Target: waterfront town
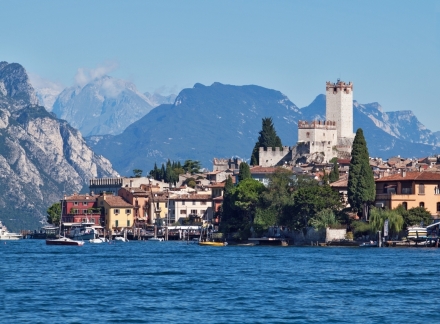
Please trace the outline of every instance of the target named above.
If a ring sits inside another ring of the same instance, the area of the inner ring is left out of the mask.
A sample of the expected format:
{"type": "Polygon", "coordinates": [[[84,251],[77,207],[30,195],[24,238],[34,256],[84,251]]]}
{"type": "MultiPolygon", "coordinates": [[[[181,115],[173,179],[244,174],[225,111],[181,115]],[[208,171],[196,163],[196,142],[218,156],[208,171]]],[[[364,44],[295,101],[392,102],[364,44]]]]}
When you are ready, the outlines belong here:
{"type": "MultiPolygon", "coordinates": [[[[440,210],[440,155],[417,158],[392,157],[386,160],[365,156],[368,173],[353,176],[356,169],[355,145],[361,143],[368,154],[361,130],[353,134],[353,82],[326,82],[326,121],[297,121],[298,143],[293,147],[279,145],[271,118],[264,119],[260,139],[269,133],[275,141],[268,146],[257,142],[252,154],[250,166],[242,159],[213,157],[211,170],[202,169],[197,161],[187,160],[184,166],[169,161],[160,171],[156,165],[146,178],[140,169],[134,169],[134,177],[90,178],[87,193],[65,193],[59,204],[60,211],[48,210],[50,225],[39,231],[24,231],[23,236],[35,238],[53,238],[52,243],[57,244],[56,236],[99,243],[114,240],[183,240],[219,244],[226,243],[292,245],[349,245],[378,246],[382,245],[438,245],[437,233],[440,210]],[[356,181],[371,184],[371,195],[357,206],[350,194],[356,181]],[[266,189],[280,195],[280,189],[273,186],[284,177],[288,184],[282,190],[287,189],[284,204],[275,212],[276,198],[262,198],[266,189]],[[231,209],[231,186],[239,189],[243,182],[247,188],[255,186],[254,198],[236,198],[231,209]],[[313,185],[317,188],[305,194],[309,200],[300,205],[297,193],[313,185]],[[259,208],[252,199],[259,199],[259,208]],[[312,201],[319,196],[323,201],[312,201]],[[246,183],[247,178],[255,182],[246,183]],[[300,183],[307,183],[302,189],[300,183]],[[363,210],[367,205],[372,209],[363,210]]],[[[6,236],[4,227],[1,234],[6,236]]]]}

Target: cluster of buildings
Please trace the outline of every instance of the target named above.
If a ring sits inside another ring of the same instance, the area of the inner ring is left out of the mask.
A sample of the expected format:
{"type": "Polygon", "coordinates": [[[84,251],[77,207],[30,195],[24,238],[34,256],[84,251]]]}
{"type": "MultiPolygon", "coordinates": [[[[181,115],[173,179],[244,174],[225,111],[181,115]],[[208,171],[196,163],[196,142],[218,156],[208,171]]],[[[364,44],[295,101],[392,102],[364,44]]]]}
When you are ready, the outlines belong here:
{"type": "MultiPolygon", "coordinates": [[[[127,228],[144,228],[151,225],[191,224],[207,222],[218,228],[220,220],[218,214],[223,198],[225,181],[230,176],[236,184],[239,167],[243,160],[213,158],[213,171],[195,175],[187,174],[181,175],[177,187],[145,177],[92,179],[89,184],[89,194],[76,194],[65,196],[62,202],[62,221],[65,226],[86,222],[102,226],[111,233],[116,233],[127,228]],[[181,185],[190,177],[196,180],[196,188],[181,185]]],[[[330,161],[337,157],[340,179],[331,184],[332,188],[340,193],[341,199],[347,203],[347,184],[351,150],[354,137],[353,128],[353,84],[338,80],[336,83],[326,82],[326,121],[298,121],[298,142],[296,146],[279,148],[259,148],[259,165],[251,168],[251,177],[268,186],[270,175],[279,167],[288,168],[295,174],[305,175],[318,180],[326,173],[332,171],[333,165],[330,161]]],[[[440,214],[440,156],[417,159],[390,158],[386,161],[376,158],[370,159],[370,165],[375,176],[376,186],[376,207],[394,208],[401,204],[404,208],[425,206],[436,219],[440,214]]]]}

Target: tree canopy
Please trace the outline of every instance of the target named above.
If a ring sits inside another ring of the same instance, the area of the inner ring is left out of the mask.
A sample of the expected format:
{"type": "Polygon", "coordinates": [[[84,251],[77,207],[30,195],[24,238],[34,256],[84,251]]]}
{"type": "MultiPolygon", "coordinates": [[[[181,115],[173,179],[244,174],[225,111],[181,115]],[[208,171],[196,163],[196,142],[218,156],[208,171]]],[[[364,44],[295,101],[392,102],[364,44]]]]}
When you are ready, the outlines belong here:
{"type": "Polygon", "coordinates": [[[250,179],[251,177],[250,168],[248,164],[244,162],[242,162],[239,167],[239,172],[238,177],[239,181],[245,180],[246,179],[250,179]]]}
{"type": "Polygon", "coordinates": [[[53,204],[47,209],[47,220],[49,224],[58,225],[59,225],[61,216],[61,203],[59,202],[57,202],[53,204]]]}
{"type": "Polygon", "coordinates": [[[369,223],[373,232],[379,231],[383,231],[384,227],[385,220],[388,219],[389,225],[388,225],[390,237],[397,234],[402,230],[404,224],[404,220],[401,214],[396,210],[385,209],[377,208],[373,207],[370,212],[370,218],[369,223]]]}
{"type": "Polygon", "coordinates": [[[399,205],[395,210],[401,215],[402,215],[404,222],[404,227],[406,228],[410,226],[419,225],[423,224],[423,226],[431,225],[432,221],[432,217],[429,211],[424,207],[415,207],[408,209],[410,210],[405,210],[403,206],[399,205]]]}
{"type": "Polygon", "coordinates": [[[359,128],[356,133],[352,147],[351,158],[349,169],[348,186],[348,200],[352,208],[357,212],[362,211],[364,220],[367,220],[369,207],[375,200],[375,185],[373,173],[369,163],[369,155],[365,139],[361,128],[359,128]]]}
{"type": "Polygon", "coordinates": [[[277,147],[282,148],[282,144],[281,140],[277,135],[276,131],[273,124],[272,118],[262,118],[262,129],[259,133],[258,140],[255,145],[251,155],[251,165],[259,165],[259,148],[263,146],[266,150],[268,148],[277,147]]]}

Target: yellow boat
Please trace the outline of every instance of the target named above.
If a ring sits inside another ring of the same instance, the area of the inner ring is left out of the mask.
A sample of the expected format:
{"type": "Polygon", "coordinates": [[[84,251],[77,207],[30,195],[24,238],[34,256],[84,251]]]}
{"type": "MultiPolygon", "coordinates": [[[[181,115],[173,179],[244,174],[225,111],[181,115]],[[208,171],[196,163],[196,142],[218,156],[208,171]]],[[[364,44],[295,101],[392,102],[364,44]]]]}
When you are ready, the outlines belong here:
{"type": "Polygon", "coordinates": [[[228,244],[225,242],[218,242],[206,241],[205,242],[201,242],[197,243],[200,245],[207,246],[225,246],[228,244]]]}

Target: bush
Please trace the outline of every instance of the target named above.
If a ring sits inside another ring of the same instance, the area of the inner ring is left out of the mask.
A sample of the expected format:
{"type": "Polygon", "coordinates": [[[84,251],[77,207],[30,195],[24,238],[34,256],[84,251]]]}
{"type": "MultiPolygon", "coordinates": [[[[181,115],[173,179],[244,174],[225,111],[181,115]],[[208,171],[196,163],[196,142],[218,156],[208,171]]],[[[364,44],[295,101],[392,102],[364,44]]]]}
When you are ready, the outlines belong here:
{"type": "Polygon", "coordinates": [[[353,240],[354,237],[353,232],[347,232],[345,236],[346,239],[349,240],[353,240]]]}
{"type": "Polygon", "coordinates": [[[371,231],[371,227],[370,224],[362,221],[353,221],[351,225],[352,229],[352,232],[354,237],[359,237],[365,235],[369,235],[371,231]]]}

